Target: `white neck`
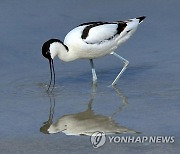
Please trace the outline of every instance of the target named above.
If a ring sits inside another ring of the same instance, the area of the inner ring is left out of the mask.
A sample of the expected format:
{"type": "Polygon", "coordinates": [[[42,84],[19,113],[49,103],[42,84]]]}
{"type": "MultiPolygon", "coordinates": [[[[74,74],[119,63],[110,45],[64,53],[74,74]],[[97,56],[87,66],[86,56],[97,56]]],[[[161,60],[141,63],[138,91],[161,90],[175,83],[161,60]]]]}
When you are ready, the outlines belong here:
{"type": "Polygon", "coordinates": [[[72,52],[69,48],[67,51],[67,49],[64,44],[63,44],[59,42],[55,42],[51,44],[49,50],[50,48],[51,57],[53,60],[55,56],[58,56],[61,60],[66,62],[76,60],[74,59],[78,59],[76,57],[72,55],[72,52]]]}

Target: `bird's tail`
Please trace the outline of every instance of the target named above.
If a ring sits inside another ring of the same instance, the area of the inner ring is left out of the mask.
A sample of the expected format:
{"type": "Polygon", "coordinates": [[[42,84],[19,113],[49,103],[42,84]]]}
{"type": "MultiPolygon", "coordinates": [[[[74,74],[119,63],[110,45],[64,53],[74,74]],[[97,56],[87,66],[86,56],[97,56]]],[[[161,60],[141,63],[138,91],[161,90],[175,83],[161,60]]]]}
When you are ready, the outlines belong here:
{"type": "Polygon", "coordinates": [[[146,17],[147,16],[143,16],[135,18],[139,20],[139,25],[142,21],[143,23],[143,21],[146,17]]]}

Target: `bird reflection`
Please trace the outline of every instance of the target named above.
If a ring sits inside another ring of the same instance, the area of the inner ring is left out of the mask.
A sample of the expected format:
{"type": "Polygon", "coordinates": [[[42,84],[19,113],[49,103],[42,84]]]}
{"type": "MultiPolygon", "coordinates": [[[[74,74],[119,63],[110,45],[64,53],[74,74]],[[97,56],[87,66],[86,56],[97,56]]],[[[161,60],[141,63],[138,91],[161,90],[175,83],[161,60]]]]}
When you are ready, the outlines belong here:
{"type": "Polygon", "coordinates": [[[52,134],[62,132],[66,134],[67,135],[86,135],[91,136],[94,132],[98,131],[102,131],[106,134],[130,133],[135,133],[137,132],[133,130],[123,126],[118,125],[113,119],[114,118],[112,117],[124,109],[123,108],[127,105],[127,99],[118,88],[114,87],[113,87],[120,97],[122,97],[123,104],[119,107],[118,111],[114,112],[111,117],[95,113],[92,109],[94,98],[96,94],[96,87],[94,86],[89,100],[88,105],[86,110],[78,113],[65,115],[61,117],[54,123],[53,122],[53,118],[55,106],[55,98],[52,93],[49,95],[50,99],[50,112],[48,120],[46,121],[40,129],[41,132],[47,134],[52,134]]]}

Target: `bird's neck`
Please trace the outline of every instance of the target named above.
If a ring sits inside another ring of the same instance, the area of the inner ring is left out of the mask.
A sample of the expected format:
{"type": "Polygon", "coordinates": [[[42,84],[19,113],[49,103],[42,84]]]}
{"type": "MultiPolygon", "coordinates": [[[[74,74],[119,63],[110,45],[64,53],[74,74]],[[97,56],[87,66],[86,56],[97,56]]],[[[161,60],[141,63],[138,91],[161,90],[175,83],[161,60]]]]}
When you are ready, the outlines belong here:
{"type": "Polygon", "coordinates": [[[55,43],[51,44],[50,49],[52,59],[54,59],[54,57],[58,56],[61,60],[66,62],[75,60],[76,58],[72,56],[71,51],[67,46],[62,43],[58,42],[53,42],[55,43]]]}

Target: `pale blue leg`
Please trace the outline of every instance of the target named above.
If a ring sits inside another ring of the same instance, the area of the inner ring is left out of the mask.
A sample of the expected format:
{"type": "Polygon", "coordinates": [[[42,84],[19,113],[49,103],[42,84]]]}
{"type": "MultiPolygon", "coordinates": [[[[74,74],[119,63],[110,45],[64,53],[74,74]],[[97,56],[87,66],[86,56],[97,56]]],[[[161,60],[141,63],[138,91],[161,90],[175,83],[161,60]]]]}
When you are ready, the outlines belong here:
{"type": "Polygon", "coordinates": [[[120,59],[124,62],[124,65],[122,69],[115,79],[112,83],[112,86],[116,85],[120,77],[121,77],[123,73],[126,69],[129,63],[130,62],[119,55],[113,52],[111,54],[120,59]]]}
{"type": "Polygon", "coordinates": [[[97,76],[95,71],[94,64],[92,59],[90,59],[90,61],[92,72],[93,84],[96,84],[97,80],[97,76]]]}

